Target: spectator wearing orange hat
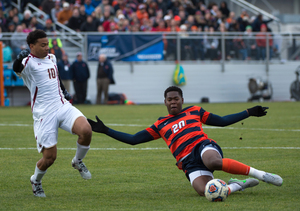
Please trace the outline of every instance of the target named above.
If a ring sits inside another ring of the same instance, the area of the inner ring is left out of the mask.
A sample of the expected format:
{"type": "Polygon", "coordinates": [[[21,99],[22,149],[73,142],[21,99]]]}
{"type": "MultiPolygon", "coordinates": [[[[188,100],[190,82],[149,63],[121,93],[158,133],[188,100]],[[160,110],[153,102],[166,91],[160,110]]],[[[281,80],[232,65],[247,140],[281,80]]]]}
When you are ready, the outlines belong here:
{"type": "Polygon", "coordinates": [[[256,59],[258,60],[263,59],[261,60],[265,60],[266,54],[267,37],[268,37],[269,43],[269,54],[270,58],[268,59],[271,59],[273,50],[272,48],[273,44],[273,40],[271,34],[267,33],[267,26],[264,24],[262,24],[260,29],[261,29],[259,33],[256,36],[257,54],[256,59]]]}

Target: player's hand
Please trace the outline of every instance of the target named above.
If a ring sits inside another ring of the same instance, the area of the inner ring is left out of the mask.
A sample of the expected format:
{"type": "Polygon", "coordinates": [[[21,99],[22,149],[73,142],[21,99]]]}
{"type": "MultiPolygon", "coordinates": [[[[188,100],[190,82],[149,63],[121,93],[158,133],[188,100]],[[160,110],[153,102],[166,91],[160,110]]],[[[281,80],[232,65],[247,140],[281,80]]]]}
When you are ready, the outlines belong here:
{"type": "Polygon", "coordinates": [[[18,54],[16,59],[20,61],[21,61],[25,58],[30,54],[30,50],[29,49],[25,49],[23,50],[18,54]]]}
{"type": "Polygon", "coordinates": [[[72,97],[68,92],[67,90],[64,90],[63,95],[64,93],[65,100],[66,98],[69,102],[72,98],[72,97]]]}
{"type": "Polygon", "coordinates": [[[103,122],[97,117],[99,116],[95,116],[97,121],[97,122],[94,121],[90,119],[87,119],[92,128],[92,131],[100,133],[105,133],[105,134],[107,133],[109,128],[105,126],[103,122]]]}
{"type": "Polygon", "coordinates": [[[247,109],[249,116],[254,116],[258,117],[265,116],[267,113],[266,109],[269,109],[269,107],[256,106],[248,109],[247,109]]]}

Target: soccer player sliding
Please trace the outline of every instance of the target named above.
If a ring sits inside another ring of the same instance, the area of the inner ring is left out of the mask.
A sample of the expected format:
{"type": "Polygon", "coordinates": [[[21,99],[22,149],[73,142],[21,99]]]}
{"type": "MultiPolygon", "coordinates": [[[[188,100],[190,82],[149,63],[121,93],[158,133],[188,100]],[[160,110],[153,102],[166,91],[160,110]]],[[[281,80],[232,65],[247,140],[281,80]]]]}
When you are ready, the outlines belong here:
{"type": "Polygon", "coordinates": [[[214,178],[213,173],[217,169],[232,174],[244,175],[254,177],[243,180],[234,179],[230,179],[228,183],[229,190],[229,194],[251,187],[258,185],[260,180],[277,186],[281,186],[283,181],[279,175],[274,174],[259,170],[237,161],[229,158],[224,158],[221,147],[213,140],[209,138],[202,128],[202,123],[207,125],[224,127],[235,123],[252,116],[261,117],[266,115],[268,107],[256,106],[238,113],[227,115],[222,117],[209,112],[198,106],[191,106],[181,109],[184,101],[182,91],[179,87],[171,86],[164,91],[164,103],[167,108],[169,115],[159,118],[152,126],[140,131],[133,135],[114,130],[105,126],[103,122],[96,116],[97,122],[89,119],[88,120],[94,132],[103,133],[119,141],[133,145],[139,144],[151,141],[159,138],[163,138],[177,162],[178,168],[183,170],[191,184],[196,191],[200,196],[204,196],[205,185],[214,178]]]}

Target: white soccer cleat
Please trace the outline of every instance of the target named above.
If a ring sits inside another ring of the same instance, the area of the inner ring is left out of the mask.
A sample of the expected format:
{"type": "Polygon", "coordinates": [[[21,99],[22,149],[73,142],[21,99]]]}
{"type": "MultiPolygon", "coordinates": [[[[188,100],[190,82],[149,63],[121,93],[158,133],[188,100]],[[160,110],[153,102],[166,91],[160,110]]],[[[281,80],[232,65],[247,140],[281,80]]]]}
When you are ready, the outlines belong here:
{"type": "Polygon", "coordinates": [[[34,196],[39,197],[46,197],[46,196],[42,187],[41,182],[38,183],[33,181],[33,179],[32,179],[34,175],[32,175],[30,179],[30,181],[31,183],[34,196]]]}
{"type": "Polygon", "coordinates": [[[239,185],[240,187],[241,185],[241,190],[239,191],[242,191],[247,188],[252,187],[253,187],[259,184],[259,180],[253,178],[249,178],[244,180],[240,180],[231,178],[228,182],[228,185],[235,183],[239,185]]]}
{"type": "Polygon", "coordinates": [[[76,162],[75,161],[74,157],[72,160],[72,166],[73,168],[78,170],[83,179],[91,179],[91,174],[88,169],[87,169],[85,165],[82,161],[76,162]]]}
{"type": "Polygon", "coordinates": [[[279,175],[268,173],[267,173],[263,175],[263,181],[267,183],[270,183],[277,186],[281,186],[283,182],[283,180],[279,175]]]}

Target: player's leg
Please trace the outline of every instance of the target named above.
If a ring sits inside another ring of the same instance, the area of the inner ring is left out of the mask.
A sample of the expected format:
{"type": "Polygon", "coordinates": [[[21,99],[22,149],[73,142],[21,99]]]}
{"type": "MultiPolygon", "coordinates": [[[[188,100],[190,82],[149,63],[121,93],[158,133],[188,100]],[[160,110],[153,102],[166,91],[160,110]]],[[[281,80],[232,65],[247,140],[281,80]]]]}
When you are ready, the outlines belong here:
{"type": "Polygon", "coordinates": [[[278,175],[259,170],[232,159],[227,158],[223,158],[222,161],[223,161],[222,166],[222,170],[228,173],[235,174],[245,175],[254,177],[258,179],[267,183],[270,183],[277,186],[281,186],[283,182],[282,178],[278,175]]]}
{"type": "Polygon", "coordinates": [[[32,185],[32,189],[35,196],[40,197],[46,197],[46,196],[42,187],[42,186],[41,182],[43,177],[46,173],[48,168],[53,164],[56,159],[57,153],[57,149],[56,145],[50,148],[43,148],[42,152],[43,154],[43,156],[37,163],[34,174],[31,176],[30,181],[32,185]]]}
{"type": "Polygon", "coordinates": [[[82,161],[82,160],[86,155],[90,147],[90,144],[92,135],[92,131],[90,126],[85,117],[82,116],[77,118],[75,122],[73,127],[72,132],[78,135],[77,148],[76,154],[74,158],[72,160],[72,166],[76,169],[78,169],[83,179],[91,179],[91,174],[82,161]]]}

